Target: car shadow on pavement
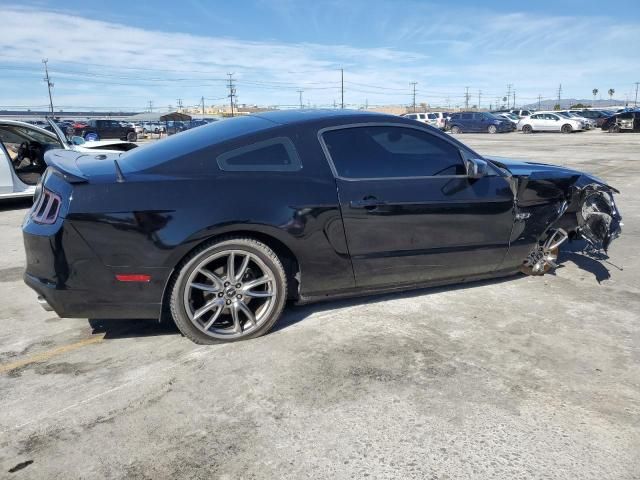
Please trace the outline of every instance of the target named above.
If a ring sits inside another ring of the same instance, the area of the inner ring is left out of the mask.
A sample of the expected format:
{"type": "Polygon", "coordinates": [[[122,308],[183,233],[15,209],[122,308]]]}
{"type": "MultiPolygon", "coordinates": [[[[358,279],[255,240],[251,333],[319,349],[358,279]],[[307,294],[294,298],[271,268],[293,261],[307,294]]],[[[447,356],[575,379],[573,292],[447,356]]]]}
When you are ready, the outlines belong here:
{"type": "Polygon", "coordinates": [[[608,261],[609,257],[605,254],[598,252],[594,252],[589,250],[587,242],[583,240],[575,240],[563,246],[559,253],[558,264],[561,265],[570,262],[577,266],[580,270],[591,273],[599,284],[611,277],[610,270],[606,267],[610,266],[616,269],[622,270],[622,268],[608,261]]]}
{"type": "Polygon", "coordinates": [[[89,324],[92,329],[92,334],[104,334],[104,340],[126,338],[171,335],[179,334],[179,331],[172,321],[166,321],[160,322],[156,319],[133,319],[129,320],[125,319],[88,319],[89,324]]]}
{"type": "Polygon", "coordinates": [[[28,197],[26,198],[5,199],[0,202],[0,212],[8,211],[21,210],[31,208],[33,201],[32,197],[28,197]]]}
{"type": "Polygon", "coordinates": [[[426,287],[389,293],[375,294],[365,295],[337,300],[329,300],[307,305],[294,306],[285,310],[282,316],[271,331],[274,332],[282,330],[299,322],[316,313],[331,310],[388,301],[410,299],[449,291],[462,290],[514,281],[525,276],[521,274],[516,274],[508,276],[457,284],[448,285],[437,287],[426,287]]]}

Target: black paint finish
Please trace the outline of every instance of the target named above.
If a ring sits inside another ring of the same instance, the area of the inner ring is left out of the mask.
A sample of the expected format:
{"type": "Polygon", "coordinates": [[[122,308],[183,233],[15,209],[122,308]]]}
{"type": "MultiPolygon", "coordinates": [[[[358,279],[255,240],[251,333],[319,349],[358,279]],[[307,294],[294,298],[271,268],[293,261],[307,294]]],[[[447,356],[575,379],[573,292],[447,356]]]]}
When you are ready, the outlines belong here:
{"type": "MultiPolygon", "coordinates": [[[[322,129],[344,125],[381,122],[416,127],[416,122],[398,117],[346,111],[275,112],[217,122],[123,154],[99,158],[65,151],[48,152],[47,162],[51,166],[43,179],[43,186],[63,199],[59,217],[53,225],[37,224],[28,216],[23,226],[27,263],[25,281],[51,304],[60,317],[157,318],[161,312],[167,283],[186,255],[202,243],[229,234],[254,236],[266,243],[283,258],[292,275],[292,295],[303,301],[367,291],[463,281],[516,272],[523,258],[558,218],[561,204],[571,201],[572,189],[585,180],[605,185],[596,179],[562,168],[497,160],[489,175],[475,179],[464,176],[366,180],[336,179],[317,135],[322,129]],[[303,168],[293,171],[221,171],[215,159],[226,151],[276,137],[288,137],[294,145],[303,168]],[[148,283],[118,282],[116,274],[145,274],[151,277],[148,283]],[[529,220],[516,220],[516,213],[531,213],[529,220]],[[116,159],[125,181],[117,181],[116,159]]],[[[464,158],[483,158],[454,139],[428,126],[419,127],[464,151],[464,158]]]]}

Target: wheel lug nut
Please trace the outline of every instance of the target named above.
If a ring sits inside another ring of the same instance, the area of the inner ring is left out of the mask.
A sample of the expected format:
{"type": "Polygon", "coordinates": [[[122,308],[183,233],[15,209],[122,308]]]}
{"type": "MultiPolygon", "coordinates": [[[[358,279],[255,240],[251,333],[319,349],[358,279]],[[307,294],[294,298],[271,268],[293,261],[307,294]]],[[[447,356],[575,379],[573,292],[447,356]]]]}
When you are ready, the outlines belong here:
{"type": "Polygon", "coordinates": [[[242,285],[239,283],[237,285],[236,283],[236,288],[241,288],[242,285]]]}
{"type": "Polygon", "coordinates": [[[218,297],[223,297],[223,293],[221,291],[219,294],[218,292],[218,297]]]}
{"type": "Polygon", "coordinates": [[[231,300],[227,299],[226,302],[227,305],[230,305],[231,304],[231,300]]]}
{"type": "Polygon", "coordinates": [[[226,287],[227,287],[231,284],[229,282],[225,282],[224,285],[226,287]]]}
{"type": "Polygon", "coordinates": [[[238,299],[241,299],[242,297],[241,293],[240,295],[239,293],[237,296],[238,299]]]}

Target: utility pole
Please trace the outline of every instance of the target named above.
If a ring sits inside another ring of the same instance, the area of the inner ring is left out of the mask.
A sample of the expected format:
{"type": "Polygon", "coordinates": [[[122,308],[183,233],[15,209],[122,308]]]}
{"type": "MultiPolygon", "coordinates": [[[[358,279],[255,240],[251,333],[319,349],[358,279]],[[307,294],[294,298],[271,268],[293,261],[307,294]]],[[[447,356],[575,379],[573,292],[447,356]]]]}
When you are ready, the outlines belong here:
{"type": "Polygon", "coordinates": [[[478,92],[478,100],[477,109],[479,112],[481,104],[481,98],[482,92],[480,89],[478,92]]]}
{"type": "Polygon", "coordinates": [[[201,107],[202,115],[204,118],[205,110],[205,105],[204,98],[205,97],[201,96],[201,107]]]}
{"type": "Polygon", "coordinates": [[[148,104],[147,109],[149,113],[153,112],[153,102],[151,99],[149,102],[148,100],[148,104]]]}
{"type": "Polygon", "coordinates": [[[516,92],[514,88],[513,95],[513,107],[515,110],[516,104],[516,92]]]}
{"type": "Polygon", "coordinates": [[[302,93],[303,95],[303,90],[298,90],[299,96],[299,101],[300,109],[304,108],[303,107],[303,98],[302,93]]]}
{"type": "Polygon", "coordinates": [[[182,111],[183,105],[182,100],[180,97],[178,100],[177,98],[177,110],[180,114],[182,111]]]}
{"type": "Polygon", "coordinates": [[[54,110],[53,106],[51,89],[52,87],[53,89],[54,85],[50,80],[50,78],[48,72],[48,64],[47,66],[48,59],[43,59],[42,62],[44,64],[45,68],[45,76],[44,80],[47,84],[50,103],[50,110],[52,117],[54,114],[54,110]]]}
{"type": "Polygon", "coordinates": [[[635,82],[636,89],[635,90],[635,95],[634,106],[637,106],[638,96],[638,87],[640,83],[640,82],[635,82]]]}
{"type": "Polygon", "coordinates": [[[234,114],[234,97],[236,96],[236,92],[235,87],[233,81],[233,73],[228,73],[229,79],[228,87],[229,89],[229,93],[228,97],[230,98],[231,115],[233,118],[234,114]]]}
{"type": "Polygon", "coordinates": [[[465,87],[465,110],[468,110],[469,100],[469,87],[465,87]]]}
{"type": "Polygon", "coordinates": [[[541,110],[541,101],[542,97],[540,93],[538,96],[538,110],[541,110]]]}
{"type": "Polygon", "coordinates": [[[341,67],[341,109],[344,109],[344,71],[341,67]]]}
{"type": "Polygon", "coordinates": [[[559,84],[558,92],[558,96],[557,100],[559,108],[561,108],[561,102],[562,86],[563,85],[559,84]]]}
{"type": "Polygon", "coordinates": [[[507,99],[507,103],[506,108],[509,109],[510,105],[511,94],[512,84],[508,84],[507,87],[507,96],[506,94],[507,99]]]}
{"type": "Polygon", "coordinates": [[[417,82],[411,82],[410,85],[412,85],[413,92],[412,93],[412,99],[413,97],[412,104],[412,110],[415,114],[416,110],[416,88],[417,82]]]}

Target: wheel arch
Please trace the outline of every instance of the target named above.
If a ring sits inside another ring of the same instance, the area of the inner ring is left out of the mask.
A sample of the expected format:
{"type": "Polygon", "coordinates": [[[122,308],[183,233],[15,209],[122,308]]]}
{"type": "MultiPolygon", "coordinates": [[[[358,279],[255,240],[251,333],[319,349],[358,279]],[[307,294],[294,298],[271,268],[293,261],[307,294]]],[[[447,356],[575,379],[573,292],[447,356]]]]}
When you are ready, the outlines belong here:
{"type": "Polygon", "coordinates": [[[282,263],[287,277],[287,299],[297,299],[299,295],[299,284],[301,280],[299,258],[281,237],[277,234],[259,229],[252,229],[244,226],[235,228],[227,228],[204,237],[199,237],[187,250],[183,251],[172,261],[171,272],[168,276],[163,289],[162,300],[162,307],[163,317],[168,313],[169,299],[172,281],[176,278],[185,259],[194,251],[205,245],[230,237],[238,237],[251,238],[259,241],[274,251],[282,263]]]}

